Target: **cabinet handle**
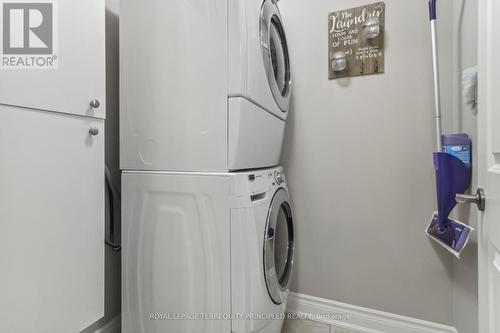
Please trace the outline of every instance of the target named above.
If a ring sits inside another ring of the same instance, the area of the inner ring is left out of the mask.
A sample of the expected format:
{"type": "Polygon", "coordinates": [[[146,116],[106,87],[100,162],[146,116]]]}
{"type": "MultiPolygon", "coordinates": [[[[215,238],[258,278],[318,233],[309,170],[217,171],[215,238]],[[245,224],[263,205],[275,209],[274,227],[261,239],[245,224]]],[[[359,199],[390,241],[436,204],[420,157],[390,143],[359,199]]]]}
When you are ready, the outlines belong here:
{"type": "Polygon", "coordinates": [[[90,106],[93,108],[95,108],[95,109],[100,107],[100,101],[96,99],[94,99],[90,102],[90,106]]]}
{"type": "Polygon", "coordinates": [[[95,136],[99,134],[99,130],[97,128],[93,127],[89,129],[89,133],[90,135],[95,136]]]}

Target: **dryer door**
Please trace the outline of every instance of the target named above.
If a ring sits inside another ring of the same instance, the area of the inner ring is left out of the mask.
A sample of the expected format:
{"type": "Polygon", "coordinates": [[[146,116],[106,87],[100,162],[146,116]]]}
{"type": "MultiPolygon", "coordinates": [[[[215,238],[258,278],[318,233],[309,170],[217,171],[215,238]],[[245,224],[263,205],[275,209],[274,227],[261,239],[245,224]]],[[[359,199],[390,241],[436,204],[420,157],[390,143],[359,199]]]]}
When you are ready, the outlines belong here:
{"type": "Polygon", "coordinates": [[[288,111],[291,87],[291,81],[290,62],[287,42],[280,13],[276,5],[273,0],[265,0],[261,11],[260,28],[260,37],[264,60],[265,67],[269,84],[274,98],[280,109],[285,113],[288,111]]]}
{"type": "Polygon", "coordinates": [[[291,274],[293,266],[294,252],[294,238],[293,219],[291,210],[289,194],[286,189],[280,188],[276,193],[273,199],[269,210],[264,239],[264,267],[266,286],[272,301],[277,304],[281,304],[286,301],[288,293],[291,274]]]}

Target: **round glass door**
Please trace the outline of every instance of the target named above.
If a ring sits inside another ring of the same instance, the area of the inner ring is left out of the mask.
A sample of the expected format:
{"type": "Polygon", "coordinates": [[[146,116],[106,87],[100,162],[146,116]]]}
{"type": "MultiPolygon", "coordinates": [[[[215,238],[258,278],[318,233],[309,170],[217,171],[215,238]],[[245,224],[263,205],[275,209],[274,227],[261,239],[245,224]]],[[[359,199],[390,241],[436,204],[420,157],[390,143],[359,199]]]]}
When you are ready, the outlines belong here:
{"type": "Polygon", "coordinates": [[[290,62],[286,38],[281,21],[281,16],[277,7],[272,0],[266,0],[263,5],[261,14],[260,33],[261,43],[268,81],[274,98],[280,109],[284,112],[288,112],[291,85],[290,62]]]}
{"type": "Polygon", "coordinates": [[[287,298],[294,257],[294,241],[293,220],[288,192],[282,188],[276,192],[271,204],[266,225],[264,240],[264,265],[266,285],[270,296],[274,303],[279,304],[283,303],[287,298]]]}

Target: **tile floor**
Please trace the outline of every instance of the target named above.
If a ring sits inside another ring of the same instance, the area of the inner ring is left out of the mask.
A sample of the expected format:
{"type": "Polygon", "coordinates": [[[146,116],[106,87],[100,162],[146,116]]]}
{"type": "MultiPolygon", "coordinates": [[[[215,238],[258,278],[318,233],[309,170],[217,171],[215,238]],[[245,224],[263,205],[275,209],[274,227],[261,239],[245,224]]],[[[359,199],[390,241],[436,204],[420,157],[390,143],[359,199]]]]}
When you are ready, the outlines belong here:
{"type": "Polygon", "coordinates": [[[321,323],[307,320],[287,320],[284,324],[282,331],[282,333],[360,333],[354,331],[336,327],[330,326],[326,324],[321,323]]]}

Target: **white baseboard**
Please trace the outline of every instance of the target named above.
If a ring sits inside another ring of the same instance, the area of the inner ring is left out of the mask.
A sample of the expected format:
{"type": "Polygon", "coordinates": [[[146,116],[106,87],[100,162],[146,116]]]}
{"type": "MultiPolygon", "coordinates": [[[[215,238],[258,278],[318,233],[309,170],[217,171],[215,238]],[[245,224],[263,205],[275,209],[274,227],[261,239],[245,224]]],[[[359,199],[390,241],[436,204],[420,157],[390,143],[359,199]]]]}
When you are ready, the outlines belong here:
{"type": "Polygon", "coordinates": [[[121,316],[119,315],[115,317],[105,325],[93,333],[121,333],[121,316]]]}
{"type": "Polygon", "coordinates": [[[333,301],[296,293],[291,293],[289,297],[287,309],[289,313],[305,316],[322,323],[342,328],[351,329],[357,332],[368,333],[458,333],[454,327],[384,312],[333,301]],[[334,316],[327,316],[323,314],[334,314],[334,316]]]}

